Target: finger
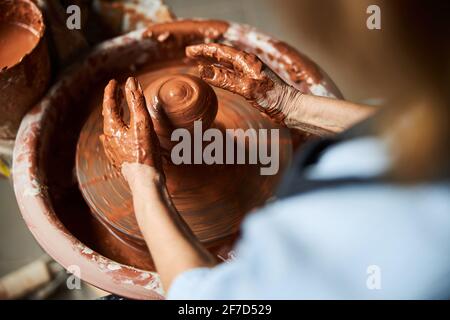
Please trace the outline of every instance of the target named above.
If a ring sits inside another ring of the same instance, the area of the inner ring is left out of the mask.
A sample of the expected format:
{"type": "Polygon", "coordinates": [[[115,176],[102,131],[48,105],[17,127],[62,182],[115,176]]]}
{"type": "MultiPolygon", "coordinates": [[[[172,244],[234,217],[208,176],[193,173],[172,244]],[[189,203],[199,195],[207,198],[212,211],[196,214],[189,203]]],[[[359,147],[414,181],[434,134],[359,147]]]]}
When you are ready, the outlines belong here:
{"type": "Polygon", "coordinates": [[[125,94],[126,98],[130,111],[130,128],[135,128],[139,126],[137,125],[143,126],[152,125],[149,113],[146,106],[145,97],[142,89],[137,79],[133,77],[129,77],[126,82],[125,89],[125,94]]]}
{"type": "Polygon", "coordinates": [[[122,117],[120,116],[120,112],[118,106],[118,97],[119,93],[118,84],[116,80],[110,80],[104,91],[103,104],[102,112],[103,118],[103,129],[105,134],[112,135],[121,130],[125,127],[122,117]]]}
{"type": "Polygon", "coordinates": [[[188,58],[196,60],[200,63],[205,64],[218,64],[222,66],[230,69],[234,69],[232,61],[233,59],[231,55],[234,50],[232,49],[229,50],[229,54],[225,56],[224,54],[217,54],[219,47],[215,44],[197,44],[199,45],[194,45],[186,47],[185,51],[188,58]]]}
{"type": "Polygon", "coordinates": [[[241,78],[233,72],[228,69],[215,66],[200,64],[198,68],[199,70],[200,77],[205,81],[211,85],[218,87],[243,96],[248,99],[252,98],[241,88],[243,83],[241,78]]]}
{"type": "Polygon", "coordinates": [[[130,127],[135,126],[139,122],[148,122],[149,115],[147,110],[147,106],[145,102],[145,98],[140,84],[135,77],[129,77],[125,85],[125,96],[127,100],[128,108],[130,108],[130,127]]]}
{"type": "Polygon", "coordinates": [[[263,75],[261,73],[263,66],[262,62],[253,54],[246,53],[233,47],[215,43],[209,44],[200,44],[186,47],[186,53],[187,57],[197,60],[203,63],[218,64],[226,68],[232,69],[254,79],[261,79],[263,75]]]}

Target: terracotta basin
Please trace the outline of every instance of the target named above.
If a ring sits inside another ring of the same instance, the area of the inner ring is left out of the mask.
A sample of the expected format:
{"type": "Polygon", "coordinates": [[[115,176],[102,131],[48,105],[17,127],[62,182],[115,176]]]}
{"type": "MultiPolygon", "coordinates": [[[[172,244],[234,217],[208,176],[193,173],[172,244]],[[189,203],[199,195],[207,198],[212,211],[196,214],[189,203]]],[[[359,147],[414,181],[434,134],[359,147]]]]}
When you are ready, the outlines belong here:
{"type": "Polygon", "coordinates": [[[46,40],[44,36],[45,30],[44,19],[40,10],[31,0],[7,0],[0,2],[0,23],[12,23],[24,26],[32,32],[38,39],[35,46],[31,51],[24,55],[22,59],[15,64],[3,69],[0,68],[0,139],[7,140],[13,140],[19,127],[22,118],[44,94],[48,87],[50,76],[50,63],[48,50],[46,40]]]}
{"type": "MultiPolygon", "coordinates": [[[[114,236],[89,213],[89,208],[80,193],[74,171],[76,146],[80,131],[90,111],[83,100],[92,89],[115,75],[124,73],[133,74],[137,68],[150,62],[180,57],[186,45],[207,42],[227,43],[256,54],[284,79],[304,92],[324,96],[341,97],[339,90],[316,64],[287,45],[259,32],[252,27],[223,21],[201,20],[179,20],[155,25],[147,29],[135,31],[101,44],[79,63],[71,67],[50,90],[43,100],[26,115],[21,124],[16,141],[13,160],[13,176],[15,192],[22,215],[32,233],[45,251],[66,268],[79,270],[82,279],[108,292],[135,299],[160,299],[164,297],[157,273],[137,262],[137,253],[132,249],[121,251],[121,239],[114,236]]],[[[229,246],[223,244],[210,250],[226,260],[229,246]]]]}

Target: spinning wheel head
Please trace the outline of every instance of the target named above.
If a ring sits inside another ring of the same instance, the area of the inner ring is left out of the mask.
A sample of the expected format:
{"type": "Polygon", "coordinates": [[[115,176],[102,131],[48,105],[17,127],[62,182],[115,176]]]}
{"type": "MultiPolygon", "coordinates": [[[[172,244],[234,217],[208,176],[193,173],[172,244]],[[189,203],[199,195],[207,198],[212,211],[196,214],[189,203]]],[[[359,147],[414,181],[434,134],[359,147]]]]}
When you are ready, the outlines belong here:
{"type": "Polygon", "coordinates": [[[183,128],[193,132],[195,121],[201,121],[204,129],[210,128],[217,114],[218,103],[216,94],[212,88],[205,82],[201,79],[191,74],[171,74],[160,78],[154,81],[147,86],[144,91],[149,111],[154,121],[155,130],[159,138],[161,146],[165,149],[169,151],[174,144],[171,140],[172,131],[178,128],[183,128]]]}
{"type": "MultiPolygon", "coordinates": [[[[279,172],[274,175],[261,175],[260,164],[173,164],[169,156],[165,158],[163,166],[167,181],[167,188],[177,209],[199,239],[204,242],[210,242],[222,239],[236,232],[243,216],[253,208],[263,204],[273,193],[282,172],[289,162],[292,150],[291,138],[288,129],[281,127],[253,108],[241,97],[219,89],[214,89],[195,76],[196,68],[181,63],[164,69],[145,72],[136,75],[143,88],[146,101],[162,146],[170,153],[174,143],[169,138],[175,128],[184,128],[192,133],[194,121],[201,120],[203,129],[212,128],[218,129],[225,138],[227,129],[277,129],[279,133],[279,141],[271,141],[279,145],[279,172]]],[[[94,216],[122,239],[138,244],[145,244],[134,216],[130,189],[119,171],[112,166],[106,157],[99,137],[102,133],[101,95],[93,99],[94,109],[83,128],[77,145],[76,171],[80,189],[94,216]]],[[[244,142],[245,158],[248,159],[249,145],[244,142]]],[[[271,144],[270,138],[263,142],[271,144]]],[[[256,143],[262,142],[259,136],[256,143]]],[[[223,153],[227,152],[224,146],[223,153]]]]}

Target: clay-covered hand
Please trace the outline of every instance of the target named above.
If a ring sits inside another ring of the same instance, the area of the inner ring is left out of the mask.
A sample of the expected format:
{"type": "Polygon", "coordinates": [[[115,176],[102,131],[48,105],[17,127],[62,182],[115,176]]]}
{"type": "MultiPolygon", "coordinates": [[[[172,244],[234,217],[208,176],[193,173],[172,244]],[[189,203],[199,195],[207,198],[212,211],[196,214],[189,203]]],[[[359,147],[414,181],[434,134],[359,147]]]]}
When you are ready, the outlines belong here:
{"type": "Polygon", "coordinates": [[[155,167],[158,171],[162,172],[162,162],[160,148],[158,138],[154,130],[152,119],[147,109],[144,95],[141,87],[138,81],[131,77],[127,79],[125,86],[125,95],[130,113],[130,120],[128,125],[124,122],[120,107],[123,95],[116,80],[111,80],[106,87],[104,92],[103,107],[102,113],[103,117],[103,133],[100,137],[106,154],[112,164],[120,170],[123,164],[130,163],[137,163],[155,167]]]}
{"type": "Polygon", "coordinates": [[[186,56],[195,60],[199,63],[199,71],[201,78],[210,84],[240,95],[247,99],[250,103],[261,111],[266,113],[273,118],[281,122],[285,119],[289,112],[291,101],[294,96],[302,95],[299,91],[288,85],[254,55],[226,45],[213,43],[188,46],[186,49],[186,56]]]}

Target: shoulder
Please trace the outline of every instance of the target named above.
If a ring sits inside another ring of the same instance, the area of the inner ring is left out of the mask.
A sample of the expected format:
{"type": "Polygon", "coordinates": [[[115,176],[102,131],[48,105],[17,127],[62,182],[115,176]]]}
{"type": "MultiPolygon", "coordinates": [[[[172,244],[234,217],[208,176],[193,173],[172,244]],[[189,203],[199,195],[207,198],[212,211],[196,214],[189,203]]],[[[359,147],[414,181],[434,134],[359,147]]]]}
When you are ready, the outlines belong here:
{"type": "Polygon", "coordinates": [[[296,297],[325,298],[335,290],[340,293],[332,298],[419,298],[427,297],[433,289],[431,283],[444,283],[441,278],[450,272],[450,259],[446,253],[450,252],[450,188],[448,184],[438,185],[422,185],[410,187],[391,185],[368,185],[348,186],[313,192],[276,202],[250,216],[244,223],[242,240],[238,247],[238,253],[249,257],[261,274],[266,274],[265,281],[273,286],[282,283],[293,290],[301,288],[301,284],[308,284],[310,290],[318,289],[316,295],[298,291],[296,297]],[[367,273],[371,266],[377,266],[383,273],[384,284],[390,284],[383,291],[371,291],[367,289],[367,273]],[[319,290],[329,285],[329,290],[319,290]]]}

